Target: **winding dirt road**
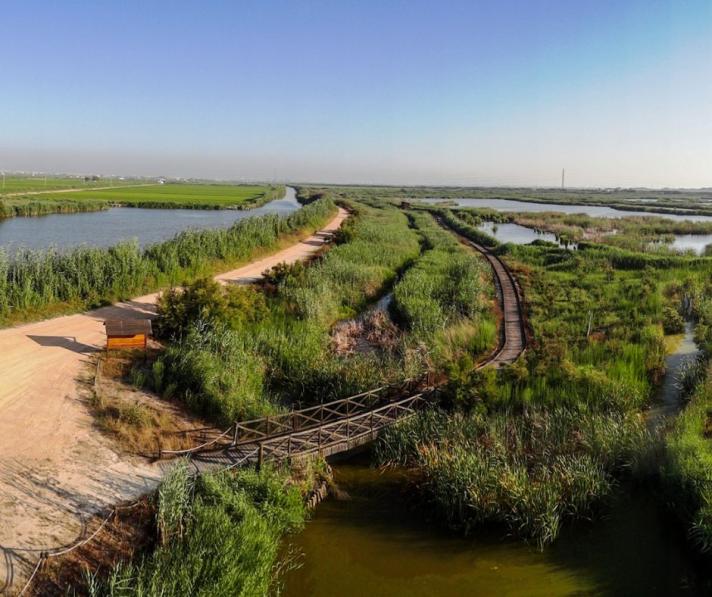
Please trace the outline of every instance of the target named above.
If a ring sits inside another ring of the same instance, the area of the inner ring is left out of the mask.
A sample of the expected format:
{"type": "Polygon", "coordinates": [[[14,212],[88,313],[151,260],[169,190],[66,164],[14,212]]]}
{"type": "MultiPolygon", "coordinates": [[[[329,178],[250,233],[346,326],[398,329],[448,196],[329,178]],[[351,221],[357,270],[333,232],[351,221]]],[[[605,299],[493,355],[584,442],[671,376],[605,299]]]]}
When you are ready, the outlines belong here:
{"type": "MultiPolygon", "coordinates": [[[[156,293],[93,311],[0,330],[0,522],[0,546],[15,564],[0,572],[0,587],[14,585],[38,559],[37,550],[71,543],[82,532],[84,516],[110,505],[142,495],[156,487],[164,465],[117,454],[111,441],[96,430],[86,405],[87,391],[81,377],[90,377],[91,355],[103,347],[105,340],[103,321],[107,319],[151,317],[155,314],[156,293]]],[[[349,214],[340,208],[338,213],[323,230],[286,249],[216,277],[222,283],[248,283],[258,279],[263,271],[281,262],[291,263],[307,259],[323,248],[349,214]]]]}

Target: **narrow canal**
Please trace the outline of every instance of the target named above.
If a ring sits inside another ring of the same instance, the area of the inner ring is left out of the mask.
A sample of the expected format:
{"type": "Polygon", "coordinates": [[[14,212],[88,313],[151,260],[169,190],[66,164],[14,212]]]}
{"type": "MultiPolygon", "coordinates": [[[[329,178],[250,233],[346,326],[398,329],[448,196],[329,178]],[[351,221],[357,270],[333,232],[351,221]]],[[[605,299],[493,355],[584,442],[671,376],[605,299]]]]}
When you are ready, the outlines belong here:
{"type": "MultiPolygon", "coordinates": [[[[643,595],[648,596],[703,595],[702,580],[693,562],[682,532],[650,489],[622,487],[596,520],[567,526],[554,544],[543,551],[502,536],[502,531],[479,530],[466,539],[443,529],[420,508],[414,508],[408,493],[411,484],[405,471],[380,471],[369,466],[369,454],[363,454],[333,465],[335,480],[343,495],[323,501],[302,533],[292,538],[287,550],[296,556],[299,566],[288,571],[283,580],[286,597],[427,596],[488,596],[643,595]]],[[[682,404],[675,379],[686,360],[694,357],[696,351],[690,327],[667,360],[668,374],[657,395],[659,417],[674,414],[682,404]]]]}

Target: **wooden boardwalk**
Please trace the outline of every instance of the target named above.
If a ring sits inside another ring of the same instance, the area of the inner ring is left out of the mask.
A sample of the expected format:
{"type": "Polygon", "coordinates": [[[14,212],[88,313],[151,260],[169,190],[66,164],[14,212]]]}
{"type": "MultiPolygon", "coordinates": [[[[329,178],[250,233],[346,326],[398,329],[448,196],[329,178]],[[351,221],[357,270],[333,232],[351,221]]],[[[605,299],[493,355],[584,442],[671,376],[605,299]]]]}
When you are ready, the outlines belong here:
{"type": "Polygon", "coordinates": [[[526,325],[524,317],[522,294],[517,280],[502,260],[486,248],[472,241],[466,240],[468,244],[480,252],[489,263],[493,270],[498,300],[502,314],[502,324],[500,330],[500,343],[498,349],[483,365],[498,367],[513,363],[523,352],[527,345],[526,325]]]}
{"type": "MultiPolygon", "coordinates": [[[[385,386],[339,400],[281,414],[235,423],[226,431],[205,430],[194,433],[195,447],[186,450],[160,451],[158,458],[187,456],[198,470],[208,470],[212,468],[227,468],[281,461],[317,454],[325,457],[347,451],[375,440],[383,429],[412,416],[420,409],[434,402],[438,391],[430,374],[391,386],[385,386]]],[[[492,268],[502,320],[498,346],[489,358],[479,364],[477,368],[490,367],[498,368],[512,363],[526,350],[527,340],[522,295],[518,282],[504,262],[486,248],[466,239],[461,239],[482,254],[492,268]]]]}

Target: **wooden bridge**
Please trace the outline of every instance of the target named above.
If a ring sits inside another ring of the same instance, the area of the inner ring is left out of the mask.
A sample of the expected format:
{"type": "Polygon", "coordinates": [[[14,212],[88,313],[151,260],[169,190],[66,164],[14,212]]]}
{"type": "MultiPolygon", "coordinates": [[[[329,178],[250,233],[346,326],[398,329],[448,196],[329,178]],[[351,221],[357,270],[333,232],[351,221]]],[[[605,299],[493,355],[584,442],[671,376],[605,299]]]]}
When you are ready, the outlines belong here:
{"type": "MultiPolygon", "coordinates": [[[[189,456],[196,467],[208,469],[214,466],[231,467],[280,461],[317,454],[325,457],[347,451],[375,440],[383,429],[412,416],[429,403],[434,403],[439,390],[431,373],[416,379],[410,379],[398,384],[380,387],[357,395],[293,411],[235,423],[223,432],[207,429],[190,432],[197,445],[185,450],[160,450],[159,458],[189,456]]],[[[500,327],[500,339],[497,348],[489,358],[479,364],[477,368],[498,367],[514,362],[526,348],[527,340],[520,287],[507,266],[486,248],[467,240],[492,266],[503,321],[500,327]]]]}

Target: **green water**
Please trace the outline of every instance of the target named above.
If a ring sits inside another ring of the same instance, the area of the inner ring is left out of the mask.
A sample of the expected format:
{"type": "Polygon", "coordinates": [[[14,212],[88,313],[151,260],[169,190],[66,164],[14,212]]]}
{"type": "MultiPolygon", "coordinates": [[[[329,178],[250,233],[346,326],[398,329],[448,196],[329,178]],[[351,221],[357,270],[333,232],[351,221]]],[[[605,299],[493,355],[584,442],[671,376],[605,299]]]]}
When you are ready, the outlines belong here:
{"type": "MultiPolygon", "coordinates": [[[[501,531],[475,530],[468,539],[447,531],[427,516],[408,494],[412,485],[403,471],[382,472],[370,467],[367,453],[333,466],[336,484],[347,496],[325,500],[317,509],[304,531],[290,540],[287,551],[299,555],[300,567],[289,571],[283,579],[285,597],[388,597],[525,596],[599,595],[628,596],[712,595],[712,571],[703,571],[694,562],[679,526],[662,507],[653,489],[621,488],[594,520],[565,526],[557,541],[543,551],[503,537],[501,531]]],[[[685,362],[696,355],[692,326],[688,325],[683,339],[666,361],[667,374],[648,417],[652,429],[662,424],[682,407],[676,379],[685,362]]]]}
{"type": "Polygon", "coordinates": [[[284,578],[284,593],[287,597],[430,596],[496,595],[504,596],[613,595],[704,595],[699,577],[687,555],[684,539],[651,497],[643,492],[621,492],[595,522],[580,523],[565,530],[555,544],[544,551],[501,537],[501,533],[478,531],[468,539],[446,532],[438,525],[428,520],[421,509],[412,509],[408,493],[409,483],[402,472],[382,473],[369,467],[367,458],[360,458],[334,466],[335,479],[341,489],[349,494],[347,499],[329,499],[320,505],[304,531],[290,540],[289,551],[301,554],[301,566],[288,572],[284,578]]]}

